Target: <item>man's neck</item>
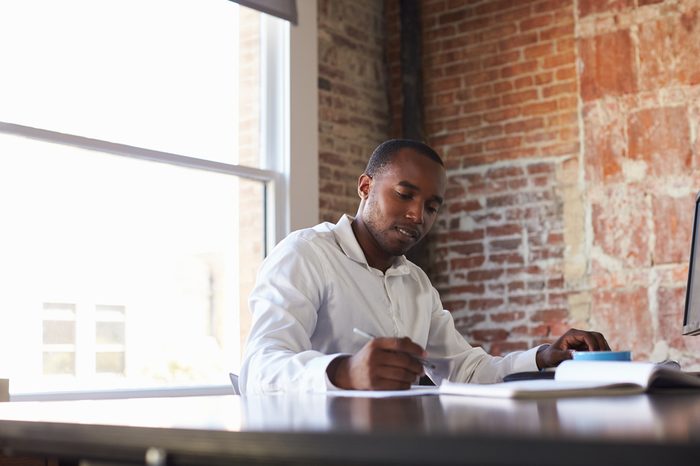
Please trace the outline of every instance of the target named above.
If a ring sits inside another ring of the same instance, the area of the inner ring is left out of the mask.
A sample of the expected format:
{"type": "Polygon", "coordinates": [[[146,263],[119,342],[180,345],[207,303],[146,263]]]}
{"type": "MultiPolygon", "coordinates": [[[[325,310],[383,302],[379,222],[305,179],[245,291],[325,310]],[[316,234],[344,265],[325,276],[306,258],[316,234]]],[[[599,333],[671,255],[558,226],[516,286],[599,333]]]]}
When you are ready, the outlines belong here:
{"type": "Polygon", "coordinates": [[[388,268],[394,263],[395,257],[387,255],[381,248],[363,222],[359,214],[351,224],[352,230],[364,254],[369,266],[377,269],[385,273],[388,268]]]}

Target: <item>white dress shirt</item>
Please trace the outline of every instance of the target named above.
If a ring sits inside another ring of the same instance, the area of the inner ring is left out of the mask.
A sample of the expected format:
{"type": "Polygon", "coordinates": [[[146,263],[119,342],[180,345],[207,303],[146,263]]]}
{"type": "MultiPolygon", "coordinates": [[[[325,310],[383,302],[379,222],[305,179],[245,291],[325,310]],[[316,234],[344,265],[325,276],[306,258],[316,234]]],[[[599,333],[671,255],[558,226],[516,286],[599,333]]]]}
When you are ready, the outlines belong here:
{"type": "Polygon", "coordinates": [[[337,224],[325,223],[292,233],[273,249],[262,265],[249,300],[253,321],[240,374],[240,387],[243,394],[308,391],[321,392],[335,389],[325,373],[329,363],[338,356],[355,354],[367,343],[366,339],[352,332],[355,327],[376,336],[408,337],[427,351],[429,356],[451,359],[450,374],[439,374],[453,381],[480,383],[500,382],[508,373],[537,370],[535,359],[537,348],[500,357],[489,356],[483,349],[470,346],[456,329],[450,312],[443,309],[438,293],[422,270],[402,256],[384,273],[369,266],[351,227],[352,217],[344,215],[337,224]]]}

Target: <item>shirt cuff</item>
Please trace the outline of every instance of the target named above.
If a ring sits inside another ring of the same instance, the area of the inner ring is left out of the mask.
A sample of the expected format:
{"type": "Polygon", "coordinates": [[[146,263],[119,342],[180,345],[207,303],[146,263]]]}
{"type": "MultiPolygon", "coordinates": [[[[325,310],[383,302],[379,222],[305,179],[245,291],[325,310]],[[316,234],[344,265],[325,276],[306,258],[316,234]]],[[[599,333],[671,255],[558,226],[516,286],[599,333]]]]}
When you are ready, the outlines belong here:
{"type": "Polygon", "coordinates": [[[346,353],[337,353],[315,358],[311,364],[314,367],[310,369],[314,374],[312,384],[311,391],[319,393],[325,393],[329,391],[343,390],[340,388],[335,386],[330,380],[327,373],[328,366],[337,358],[347,356],[352,356],[352,354],[346,353]]]}
{"type": "Polygon", "coordinates": [[[536,362],[536,356],[539,349],[543,346],[549,346],[547,345],[540,345],[525,351],[524,351],[517,356],[514,362],[512,369],[512,373],[521,372],[527,372],[538,371],[539,369],[536,362]]]}

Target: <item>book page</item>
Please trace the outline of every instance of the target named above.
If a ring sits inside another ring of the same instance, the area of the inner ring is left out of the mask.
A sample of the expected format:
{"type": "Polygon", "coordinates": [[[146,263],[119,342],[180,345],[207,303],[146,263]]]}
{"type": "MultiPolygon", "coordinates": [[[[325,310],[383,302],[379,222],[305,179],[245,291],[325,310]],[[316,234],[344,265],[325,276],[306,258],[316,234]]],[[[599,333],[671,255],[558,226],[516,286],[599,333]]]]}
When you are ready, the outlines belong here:
{"type": "Polygon", "coordinates": [[[657,369],[656,365],[652,363],[633,362],[621,361],[580,361],[568,360],[561,363],[557,368],[555,374],[555,380],[560,381],[588,381],[600,383],[632,383],[647,388],[652,375],[657,369]]]}
{"type": "Polygon", "coordinates": [[[446,380],[440,387],[440,395],[451,395],[474,396],[506,398],[535,398],[577,396],[612,395],[620,395],[641,393],[643,388],[634,384],[620,384],[616,383],[610,384],[591,381],[560,381],[549,379],[539,379],[537,380],[527,380],[490,384],[453,383],[446,380]]]}

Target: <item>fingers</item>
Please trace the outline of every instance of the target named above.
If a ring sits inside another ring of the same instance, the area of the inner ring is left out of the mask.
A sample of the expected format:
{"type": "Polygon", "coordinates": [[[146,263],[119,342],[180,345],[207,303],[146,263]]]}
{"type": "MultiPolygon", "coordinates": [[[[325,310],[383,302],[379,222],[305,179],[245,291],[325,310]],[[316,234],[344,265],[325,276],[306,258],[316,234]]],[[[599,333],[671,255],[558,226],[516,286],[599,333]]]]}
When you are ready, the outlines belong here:
{"type": "Polygon", "coordinates": [[[556,349],[569,349],[595,351],[609,351],[610,349],[609,345],[603,335],[598,332],[583,331],[575,329],[569,329],[554,345],[556,349]]]}
{"type": "Polygon", "coordinates": [[[386,337],[384,338],[375,338],[369,343],[375,346],[373,347],[405,353],[419,357],[426,357],[427,355],[421,346],[415,343],[409,337],[397,338],[390,338],[386,337]]]}
{"type": "Polygon", "coordinates": [[[408,389],[424,371],[421,363],[415,358],[423,356],[424,350],[408,338],[374,338],[356,355],[358,360],[357,373],[360,377],[362,388],[379,389],[408,389]]]}

